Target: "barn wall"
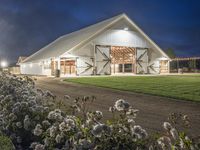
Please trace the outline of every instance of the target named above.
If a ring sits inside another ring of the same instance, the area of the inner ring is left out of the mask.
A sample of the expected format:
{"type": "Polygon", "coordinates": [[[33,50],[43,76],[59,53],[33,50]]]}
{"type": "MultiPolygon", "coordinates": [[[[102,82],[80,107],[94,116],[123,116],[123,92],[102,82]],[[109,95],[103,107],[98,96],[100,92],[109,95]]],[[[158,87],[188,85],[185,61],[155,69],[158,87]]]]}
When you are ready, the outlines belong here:
{"type": "Polygon", "coordinates": [[[35,62],[37,63],[26,63],[20,64],[20,70],[21,74],[34,75],[47,75],[47,76],[51,75],[51,69],[49,68],[45,68],[43,63],[39,62],[35,62]]]}
{"type": "Polygon", "coordinates": [[[41,65],[39,64],[41,63],[22,63],[24,64],[20,64],[20,70],[21,74],[25,74],[36,75],[43,75],[43,70],[41,65]]]}
{"type": "MultiPolygon", "coordinates": [[[[142,37],[137,32],[133,31],[118,30],[116,29],[112,30],[110,29],[95,38],[82,48],[78,49],[75,50],[70,52],[70,55],[77,57],[77,74],[80,75],[89,75],[93,74],[93,70],[95,66],[95,62],[92,61],[96,58],[95,57],[94,55],[95,45],[103,45],[120,46],[135,47],[144,48],[148,48],[148,57],[149,63],[148,61],[148,66],[151,66],[153,69],[148,68],[148,73],[156,74],[159,73],[159,58],[163,55],[159,52],[153,47],[142,37]],[[85,72],[84,71],[85,69],[89,69],[85,72]],[[83,72],[85,73],[80,73],[83,72]]],[[[67,52],[66,55],[67,57],[67,52]]]]}
{"type": "Polygon", "coordinates": [[[85,57],[83,56],[88,57],[94,57],[94,47],[92,43],[90,43],[81,48],[75,50],[70,53],[71,54],[75,56],[80,56],[85,57]]]}
{"type": "MultiPolygon", "coordinates": [[[[74,57],[76,57],[76,67],[77,75],[91,75],[93,74],[94,64],[94,47],[92,43],[90,43],[81,48],[75,50],[69,53],[68,54],[69,55],[70,55],[74,57]]],[[[67,55],[67,54],[66,52],[66,57],[67,55]]]]}
{"type": "Polygon", "coordinates": [[[94,44],[105,45],[119,46],[136,47],[142,47],[147,48],[148,46],[148,44],[145,39],[141,37],[138,33],[133,31],[117,30],[107,30],[107,31],[100,35],[96,38],[93,41],[94,44]]]}

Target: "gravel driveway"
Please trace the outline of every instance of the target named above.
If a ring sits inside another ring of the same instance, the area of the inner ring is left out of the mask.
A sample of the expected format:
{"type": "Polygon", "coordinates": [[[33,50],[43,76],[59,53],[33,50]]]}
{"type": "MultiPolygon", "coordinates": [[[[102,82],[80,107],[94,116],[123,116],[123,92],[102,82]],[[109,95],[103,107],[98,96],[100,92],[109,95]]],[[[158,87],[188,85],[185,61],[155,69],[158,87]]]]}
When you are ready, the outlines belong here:
{"type": "MultiPolygon", "coordinates": [[[[131,92],[120,91],[111,89],[97,87],[72,83],[64,82],[59,79],[54,78],[38,77],[36,82],[36,86],[40,88],[52,91],[58,98],[62,98],[66,94],[74,98],[81,96],[96,96],[97,100],[91,105],[91,110],[98,110],[102,111],[105,117],[108,118],[112,115],[107,111],[110,105],[111,107],[117,99],[121,98],[126,100],[135,108],[140,110],[137,118],[136,123],[140,124],[150,132],[154,131],[158,131],[162,130],[162,123],[167,120],[169,114],[175,112],[179,113],[180,112],[186,114],[190,117],[191,121],[191,128],[187,131],[195,135],[200,135],[200,103],[183,101],[162,97],[148,95],[135,93],[131,92]]],[[[69,104],[71,103],[69,100],[69,104]]]]}

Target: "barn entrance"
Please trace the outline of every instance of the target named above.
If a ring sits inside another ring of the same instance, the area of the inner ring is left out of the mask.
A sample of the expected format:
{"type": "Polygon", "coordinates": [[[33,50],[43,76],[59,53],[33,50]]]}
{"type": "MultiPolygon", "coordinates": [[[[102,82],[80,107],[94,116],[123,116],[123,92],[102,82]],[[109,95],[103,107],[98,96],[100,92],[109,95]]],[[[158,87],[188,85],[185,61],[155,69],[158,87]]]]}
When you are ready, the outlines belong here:
{"type": "Polygon", "coordinates": [[[60,58],[60,60],[58,60],[52,59],[51,62],[51,74],[52,76],[56,76],[56,70],[60,70],[60,73],[59,73],[61,76],[65,75],[63,76],[68,75],[72,75],[76,74],[76,69],[75,60],[71,60],[64,58],[60,58]]]}
{"type": "Polygon", "coordinates": [[[76,71],[75,60],[70,60],[63,58],[61,58],[60,61],[60,71],[61,75],[69,75],[76,74],[76,71]]]}
{"type": "Polygon", "coordinates": [[[110,52],[111,60],[111,70],[112,74],[119,73],[136,73],[136,49],[131,47],[116,46],[112,46],[111,49],[111,54],[110,52]]]}
{"type": "Polygon", "coordinates": [[[95,75],[108,74],[127,73],[136,73],[136,49],[131,47],[119,46],[109,46],[97,45],[95,48],[95,67],[95,75]]]}

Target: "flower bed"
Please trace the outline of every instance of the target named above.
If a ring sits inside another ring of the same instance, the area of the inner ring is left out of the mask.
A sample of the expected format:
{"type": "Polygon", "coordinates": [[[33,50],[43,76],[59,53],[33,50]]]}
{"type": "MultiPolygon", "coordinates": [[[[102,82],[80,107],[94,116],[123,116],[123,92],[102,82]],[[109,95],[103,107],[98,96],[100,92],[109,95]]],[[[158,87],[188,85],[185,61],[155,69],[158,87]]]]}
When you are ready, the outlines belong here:
{"type": "MultiPolygon", "coordinates": [[[[178,119],[183,121],[184,125],[189,126],[189,121],[187,115],[171,115],[171,123],[167,122],[163,123],[164,133],[154,135],[150,135],[139,125],[135,121],[138,111],[132,107],[129,103],[122,99],[117,100],[108,110],[113,114],[113,118],[105,122],[102,121],[103,115],[101,111],[90,111],[87,106],[95,100],[95,97],[86,97],[74,99],[74,104],[70,107],[70,111],[66,111],[57,108],[63,108],[56,101],[56,97],[49,91],[44,91],[35,87],[33,80],[27,77],[17,77],[9,74],[1,73],[0,76],[0,129],[2,133],[10,138],[17,150],[24,149],[44,150],[45,149],[49,150],[54,149],[61,150],[76,149],[80,150],[97,149],[124,149],[122,150],[134,149],[199,149],[198,140],[190,138],[182,132],[178,131],[175,124],[178,119]]],[[[64,95],[63,102],[66,99],[70,99],[70,96],[64,95]]]]}

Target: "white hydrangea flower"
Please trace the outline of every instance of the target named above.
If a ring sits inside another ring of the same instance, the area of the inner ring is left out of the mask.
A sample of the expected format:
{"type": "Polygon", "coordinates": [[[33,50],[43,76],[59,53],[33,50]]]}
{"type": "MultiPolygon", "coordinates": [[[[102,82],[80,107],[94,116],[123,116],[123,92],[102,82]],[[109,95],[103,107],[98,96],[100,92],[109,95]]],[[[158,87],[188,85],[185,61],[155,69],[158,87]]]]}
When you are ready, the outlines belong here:
{"type": "Polygon", "coordinates": [[[168,131],[170,131],[172,128],[171,124],[168,122],[164,122],[163,125],[164,129],[168,131]]]}
{"type": "Polygon", "coordinates": [[[42,131],[42,126],[39,124],[37,124],[33,132],[34,135],[39,136],[42,134],[43,130],[42,131]]]}
{"type": "Polygon", "coordinates": [[[57,131],[57,127],[53,126],[52,125],[49,129],[50,135],[50,137],[55,137],[57,131]]]}
{"type": "Polygon", "coordinates": [[[101,137],[103,129],[103,125],[102,124],[98,124],[94,126],[93,127],[92,134],[96,137],[101,137]]]}
{"type": "Polygon", "coordinates": [[[93,125],[93,130],[91,131],[94,136],[97,137],[101,137],[101,136],[103,132],[109,134],[110,134],[111,130],[111,128],[110,127],[103,124],[98,124],[94,126],[93,125]]]}
{"type": "Polygon", "coordinates": [[[95,111],[94,114],[94,119],[97,120],[101,120],[103,117],[103,113],[100,111],[95,111]]]}
{"type": "Polygon", "coordinates": [[[63,122],[59,124],[59,129],[60,131],[64,131],[66,128],[67,127],[65,122],[63,122]]]}
{"type": "Polygon", "coordinates": [[[45,146],[41,144],[38,144],[36,145],[34,150],[45,150],[45,146]]]}
{"type": "Polygon", "coordinates": [[[129,126],[134,126],[135,124],[135,123],[134,119],[128,119],[127,122],[131,125],[129,126]]]}
{"type": "Polygon", "coordinates": [[[176,129],[174,128],[173,127],[170,131],[170,133],[174,140],[178,140],[179,139],[179,135],[176,129]]]}
{"type": "Polygon", "coordinates": [[[14,113],[10,113],[9,116],[9,117],[11,121],[15,121],[17,118],[17,117],[14,113]]]}
{"type": "Polygon", "coordinates": [[[16,106],[12,108],[12,112],[15,114],[21,113],[20,112],[20,106],[16,106]]]}
{"type": "Polygon", "coordinates": [[[126,113],[128,115],[132,116],[132,118],[136,118],[137,114],[139,111],[138,109],[134,109],[130,107],[126,113]]]}
{"type": "Polygon", "coordinates": [[[35,111],[43,113],[44,107],[40,105],[35,105],[35,111]]]}
{"type": "Polygon", "coordinates": [[[18,128],[22,128],[22,123],[20,122],[16,122],[16,125],[18,128]]]}
{"type": "Polygon", "coordinates": [[[109,111],[112,112],[116,111],[116,108],[114,107],[109,107],[109,111]]]}
{"type": "Polygon", "coordinates": [[[47,138],[45,138],[44,141],[45,146],[49,146],[50,144],[50,140],[47,138]]]}
{"type": "Polygon", "coordinates": [[[138,139],[145,139],[148,135],[146,131],[147,130],[144,130],[141,126],[137,125],[136,125],[131,128],[132,134],[132,135],[137,136],[138,139]]]}
{"type": "Polygon", "coordinates": [[[49,112],[49,107],[44,107],[43,110],[44,108],[44,112],[49,112]]]}
{"type": "Polygon", "coordinates": [[[61,143],[63,137],[59,134],[57,134],[55,139],[56,143],[61,143]]]}
{"type": "Polygon", "coordinates": [[[42,125],[46,127],[48,127],[52,124],[47,120],[43,120],[45,121],[42,121],[42,125]]]}
{"type": "Polygon", "coordinates": [[[29,106],[32,106],[36,105],[36,100],[31,100],[27,103],[29,103],[29,106]]]}
{"type": "Polygon", "coordinates": [[[31,142],[30,148],[35,149],[35,146],[40,143],[36,142],[33,142],[32,144],[31,142]]]}
{"type": "Polygon", "coordinates": [[[161,148],[165,150],[166,149],[171,149],[172,145],[171,140],[169,137],[165,136],[161,137],[157,140],[157,142],[161,147],[161,148]]]}
{"type": "Polygon", "coordinates": [[[124,100],[122,99],[120,99],[116,101],[114,107],[115,105],[115,108],[119,111],[128,111],[128,110],[130,106],[130,104],[124,100]]]}
{"type": "Polygon", "coordinates": [[[28,130],[30,125],[31,125],[31,123],[30,119],[28,115],[26,115],[23,122],[24,122],[24,129],[27,130],[28,130]]]}
{"type": "Polygon", "coordinates": [[[73,128],[77,125],[76,124],[74,120],[69,118],[65,118],[65,120],[64,120],[68,128],[72,129],[73,128]]]}
{"type": "Polygon", "coordinates": [[[49,112],[48,117],[48,119],[53,120],[62,120],[63,118],[61,114],[61,110],[60,109],[56,109],[53,111],[49,112]]]}
{"type": "Polygon", "coordinates": [[[28,103],[26,102],[21,102],[21,107],[23,108],[27,108],[28,107],[28,103]]]}

